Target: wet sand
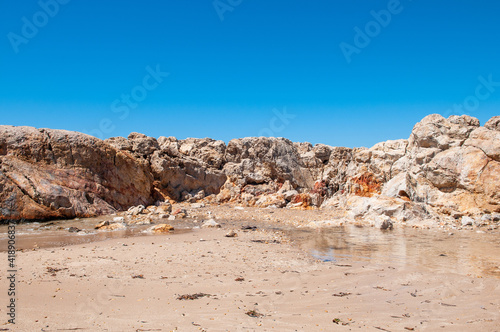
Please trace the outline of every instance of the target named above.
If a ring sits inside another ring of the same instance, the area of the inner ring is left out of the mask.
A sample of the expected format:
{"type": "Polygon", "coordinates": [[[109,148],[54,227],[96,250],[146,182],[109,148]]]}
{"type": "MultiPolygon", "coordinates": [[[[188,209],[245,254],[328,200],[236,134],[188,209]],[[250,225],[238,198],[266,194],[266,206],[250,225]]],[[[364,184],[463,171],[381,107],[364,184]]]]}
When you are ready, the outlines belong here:
{"type": "MultiPolygon", "coordinates": [[[[61,247],[71,245],[98,242],[110,239],[126,238],[152,235],[146,230],[153,225],[131,225],[124,229],[112,231],[99,231],[94,229],[95,225],[106,220],[112,220],[114,216],[99,216],[101,217],[91,218],[68,220],[58,220],[47,222],[21,223],[16,225],[16,247],[18,250],[61,247]],[[79,232],[69,232],[70,227],[78,228],[79,232]]],[[[7,225],[0,225],[0,252],[5,251],[7,247],[7,225]]],[[[177,223],[175,233],[190,232],[190,226],[185,223],[177,223]]]]}
{"type": "MultiPolygon", "coordinates": [[[[239,223],[231,222],[222,229],[194,229],[190,232],[167,235],[116,238],[103,241],[53,248],[18,251],[17,325],[0,325],[10,331],[329,331],[343,330],[394,331],[422,330],[469,331],[500,331],[500,244],[498,234],[478,234],[474,232],[458,232],[453,235],[437,230],[396,229],[390,232],[352,226],[314,230],[285,227],[281,230],[242,231],[239,223]],[[177,300],[180,295],[206,294],[195,300],[177,300]],[[239,236],[231,238],[223,236],[231,229],[235,229],[239,236]]],[[[0,283],[3,290],[7,289],[7,279],[2,273],[0,283]]],[[[0,311],[3,322],[7,321],[6,309],[2,304],[0,311]]],[[[7,253],[0,253],[0,261],[7,262],[7,253]]]]}

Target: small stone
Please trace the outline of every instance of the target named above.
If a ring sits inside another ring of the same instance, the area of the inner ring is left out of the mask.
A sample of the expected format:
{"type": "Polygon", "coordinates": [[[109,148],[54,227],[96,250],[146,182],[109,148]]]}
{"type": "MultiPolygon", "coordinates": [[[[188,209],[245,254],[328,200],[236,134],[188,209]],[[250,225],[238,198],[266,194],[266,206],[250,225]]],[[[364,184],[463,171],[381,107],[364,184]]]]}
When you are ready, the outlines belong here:
{"type": "Polygon", "coordinates": [[[200,190],[197,194],[195,194],[193,198],[197,200],[199,200],[203,199],[206,195],[204,190],[200,190]]]}
{"type": "Polygon", "coordinates": [[[98,227],[97,226],[94,228],[101,230],[114,230],[123,229],[127,227],[123,224],[119,223],[114,223],[110,224],[108,220],[107,224],[102,225],[104,226],[98,227]]]}
{"type": "Polygon", "coordinates": [[[179,209],[177,210],[171,214],[177,218],[175,219],[182,219],[187,217],[188,215],[186,210],[184,209],[179,209]]]}
{"type": "Polygon", "coordinates": [[[205,204],[203,203],[193,203],[192,205],[191,203],[191,208],[196,209],[197,209],[205,207],[205,204]]]}
{"type": "Polygon", "coordinates": [[[128,215],[137,215],[142,213],[145,209],[146,208],[142,205],[140,205],[138,206],[129,208],[127,212],[128,215]]]}
{"type": "Polygon", "coordinates": [[[168,218],[169,221],[174,221],[176,218],[176,216],[172,215],[171,214],[168,218]]]}
{"type": "Polygon", "coordinates": [[[383,230],[390,229],[388,230],[393,229],[393,223],[391,221],[387,220],[385,222],[384,220],[380,226],[380,229],[383,230]]]}
{"type": "Polygon", "coordinates": [[[110,222],[106,220],[107,221],[104,221],[98,224],[93,228],[95,229],[100,229],[104,227],[109,225],[110,223],[110,222]]]}
{"type": "Polygon", "coordinates": [[[125,218],[123,217],[114,217],[113,220],[113,222],[124,222],[125,220],[125,218]]]}
{"type": "Polygon", "coordinates": [[[147,225],[152,224],[152,221],[148,218],[144,218],[146,219],[139,219],[131,220],[129,223],[129,225],[147,225]]]}
{"type": "Polygon", "coordinates": [[[491,222],[492,220],[492,215],[488,214],[484,214],[486,215],[481,216],[481,219],[479,219],[483,222],[491,222]]]}
{"type": "Polygon", "coordinates": [[[164,213],[160,214],[159,213],[159,218],[162,219],[166,219],[170,217],[168,214],[162,214],[164,213]]]}
{"type": "Polygon", "coordinates": [[[292,200],[295,196],[299,195],[298,191],[294,190],[290,190],[283,193],[283,197],[288,201],[292,201],[292,200]]]}
{"type": "Polygon", "coordinates": [[[232,230],[226,234],[225,237],[236,237],[238,236],[236,232],[233,230],[232,230]]]}
{"type": "Polygon", "coordinates": [[[383,230],[391,230],[393,229],[393,225],[392,221],[388,218],[387,219],[383,219],[379,218],[375,223],[375,227],[380,229],[383,230]]]}
{"type": "Polygon", "coordinates": [[[474,224],[475,220],[467,216],[463,216],[461,222],[462,226],[471,226],[474,224]]]}
{"type": "Polygon", "coordinates": [[[171,212],[172,210],[172,204],[171,206],[170,202],[166,201],[167,202],[164,202],[159,206],[157,208],[158,213],[163,213],[167,214],[171,212]]]}
{"type": "Polygon", "coordinates": [[[150,231],[154,233],[166,233],[170,232],[174,230],[174,227],[168,224],[159,224],[150,228],[150,231]]]}
{"type": "Polygon", "coordinates": [[[202,227],[209,228],[219,228],[222,226],[213,219],[209,219],[203,223],[202,227]]]}
{"type": "Polygon", "coordinates": [[[67,230],[71,233],[76,233],[81,231],[82,230],[76,227],[71,227],[67,230]]]}

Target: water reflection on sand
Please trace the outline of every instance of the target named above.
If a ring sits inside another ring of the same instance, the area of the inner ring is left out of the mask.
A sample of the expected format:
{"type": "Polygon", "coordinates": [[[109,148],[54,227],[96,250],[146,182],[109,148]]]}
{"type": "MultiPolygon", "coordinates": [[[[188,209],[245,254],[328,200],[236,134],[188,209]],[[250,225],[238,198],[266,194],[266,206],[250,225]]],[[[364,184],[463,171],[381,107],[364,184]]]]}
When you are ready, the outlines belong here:
{"type": "MultiPolygon", "coordinates": [[[[468,231],[456,231],[453,235],[438,229],[423,229],[399,228],[389,231],[383,231],[369,227],[357,227],[352,225],[319,229],[298,228],[282,225],[278,227],[274,224],[259,223],[260,228],[283,231],[298,245],[319,260],[340,264],[344,262],[366,262],[370,264],[389,266],[396,268],[414,268],[439,273],[450,273],[494,276],[500,278],[500,237],[498,233],[479,233],[468,231]]],[[[110,220],[110,216],[94,218],[56,221],[45,223],[28,223],[16,225],[16,248],[23,249],[55,247],[100,241],[108,239],[150,235],[147,230],[151,225],[132,225],[122,230],[110,231],[95,231],[94,226],[101,221],[110,220]],[[69,227],[75,227],[82,230],[76,233],[69,233],[69,227]]],[[[195,225],[192,220],[175,221],[175,233],[190,232],[195,225]]],[[[7,247],[7,225],[0,225],[0,251],[5,251],[7,247]]],[[[230,226],[238,228],[247,223],[230,222],[230,226]]]]}
{"type": "MultiPolygon", "coordinates": [[[[97,231],[94,229],[95,225],[103,221],[113,219],[109,216],[100,216],[102,217],[67,220],[60,220],[48,222],[41,222],[23,223],[16,225],[16,248],[21,249],[44,248],[59,247],[69,245],[96,242],[109,239],[151,235],[147,230],[152,225],[131,225],[126,228],[112,231],[97,231]],[[68,232],[72,226],[81,230],[78,232],[68,232]]],[[[7,246],[7,225],[0,225],[0,252],[6,250],[7,246]]],[[[180,224],[173,233],[180,233],[189,231],[188,227],[180,224]]]]}
{"type": "Polygon", "coordinates": [[[452,235],[441,230],[427,230],[407,228],[398,228],[391,231],[383,231],[369,227],[361,228],[353,226],[345,226],[314,230],[303,229],[298,231],[290,232],[290,236],[305,250],[309,251],[314,257],[324,261],[336,262],[347,261],[365,261],[371,264],[378,264],[391,265],[395,268],[414,267],[436,272],[445,272],[463,274],[487,275],[500,277],[500,238],[498,234],[467,232],[456,232],[452,235]]]}

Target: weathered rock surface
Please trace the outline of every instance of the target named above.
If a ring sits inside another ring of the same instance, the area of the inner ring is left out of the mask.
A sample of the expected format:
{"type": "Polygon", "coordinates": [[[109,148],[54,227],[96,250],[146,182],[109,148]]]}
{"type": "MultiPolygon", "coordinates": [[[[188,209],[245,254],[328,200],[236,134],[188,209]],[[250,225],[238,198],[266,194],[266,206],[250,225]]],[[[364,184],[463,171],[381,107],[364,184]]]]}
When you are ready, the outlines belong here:
{"type": "Polygon", "coordinates": [[[39,219],[84,217],[105,214],[125,209],[130,206],[152,202],[151,194],[153,178],[145,169],[138,167],[136,159],[126,152],[118,150],[98,139],[84,134],[60,130],[38,129],[27,127],[0,126],[0,197],[1,219],[39,219]]]}
{"type": "MultiPolygon", "coordinates": [[[[386,229],[394,223],[419,223],[460,222],[465,217],[488,223],[483,215],[496,216],[500,211],[500,116],[492,118],[482,128],[477,119],[469,116],[451,116],[447,119],[434,113],[416,124],[409,138],[379,143],[370,148],[331,147],[323,144],[295,143],[283,138],[247,138],[231,140],[228,144],[207,138],[179,140],[173,137],[154,138],[133,132],[128,138],[116,137],[103,141],[80,133],[25,127],[0,126],[0,203],[2,219],[40,219],[82,217],[103,214],[130,209],[128,214],[134,216],[142,214],[168,216],[171,211],[170,201],[185,201],[199,205],[230,202],[245,206],[300,209],[321,208],[338,210],[339,219],[365,221],[386,229]],[[158,207],[143,208],[155,203],[158,207]]],[[[172,216],[182,217],[182,213],[173,212],[172,216]]]]}
{"type": "Polygon", "coordinates": [[[174,229],[174,227],[168,224],[157,224],[159,225],[152,226],[150,229],[151,232],[156,233],[168,233],[173,231],[174,229]]]}
{"type": "Polygon", "coordinates": [[[124,229],[127,227],[122,223],[112,223],[109,221],[105,221],[98,224],[94,227],[97,230],[105,230],[110,231],[115,230],[124,229]]]}
{"type": "Polygon", "coordinates": [[[208,228],[219,228],[222,226],[213,219],[205,220],[201,227],[208,228]]]}

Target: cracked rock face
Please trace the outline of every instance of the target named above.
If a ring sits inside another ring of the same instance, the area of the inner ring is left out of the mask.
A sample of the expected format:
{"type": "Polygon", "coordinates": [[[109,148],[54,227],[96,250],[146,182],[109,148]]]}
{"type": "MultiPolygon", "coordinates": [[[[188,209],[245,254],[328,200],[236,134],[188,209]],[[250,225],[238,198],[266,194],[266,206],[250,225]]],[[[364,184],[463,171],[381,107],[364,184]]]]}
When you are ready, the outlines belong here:
{"type": "Polygon", "coordinates": [[[370,148],[331,147],[323,144],[295,143],[283,138],[246,138],[233,140],[228,143],[207,138],[178,140],[174,137],[153,138],[134,132],[128,138],[116,137],[103,141],[80,133],[27,127],[0,126],[0,206],[2,219],[40,219],[82,217],[109,213],[138,205],[148,205],[170,200],[203,201],[209,203],[231,202],[248,206],[302,208],[318,207],[336,209],[340,217],[355,220],[385,220],[389,217],[392,222],[419,220],[434,222],[468,216],[480,219],[480,215],[500,212],[500,117],[494,117],[481,127],[477,119],[469,116],[451,116],[447,119],[434,113],[416,124],[409,138],[378,143],[370,148]]]}
{"type": "Polygon", "coordinates": [[[407,194],[411,200],[427,204],[436,211],[445,215],[473,215],[498,211],[500,207],[498,194],[500,179],[498,156],[500,149],[498,132],[484,127],[480,127],[478,120],[469,116],[451,116],[447,119],[437,115],[429,115],[415,126],[410,137],[408,151],[406,155],[407,194]]]}
{"type": "Polygon", "coordinates": [[[122,210],[134,205],[151,203],[152,177],[145,169],[138,167],[135,159],[128,153],[117,150],[100,140],[84,134],[60,130],[38,129],[27,127],[0,126],[0,144],[2,152],[0,156],[0,199],[2,219],[38,219],[83,217],[111,213],[117,210],[122,210]]]}

